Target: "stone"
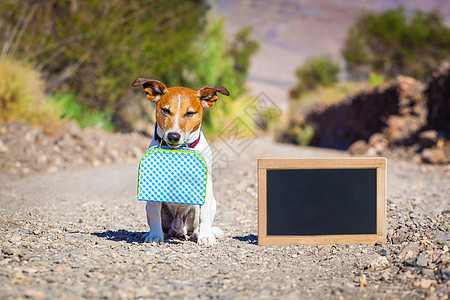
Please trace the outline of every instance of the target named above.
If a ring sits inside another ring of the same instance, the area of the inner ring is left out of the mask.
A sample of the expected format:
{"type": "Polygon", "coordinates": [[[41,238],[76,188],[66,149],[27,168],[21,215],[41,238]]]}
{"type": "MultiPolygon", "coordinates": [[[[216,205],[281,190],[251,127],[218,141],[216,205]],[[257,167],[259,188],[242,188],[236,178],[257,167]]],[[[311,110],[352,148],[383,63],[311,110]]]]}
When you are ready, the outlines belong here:
{"type": "Polygon", "coordinates": [[[66,272],[67,268],[67,267],[63,265],[59,265],[55,267],[50,270],[54,273],[62,273],[66,272]]]}
{"type": "Polygon", "coordinates": [[[71,135],[67,134],[65,134],[54,142],[61,147],[72,147],[74,144],[74,140],[71,135]]]}
{"type": "Polygon", "coordinates": [[[366,275],[362,273],[360,277],[359,278],[359,286],[362,287],[366,287],[367,285],[367,280],[366,275]]]}
{"type": "Polygon", "coordinates": [[[59,170],[58,169],[56,166],[51,166],[49,167],[44,171],[47,173],[53,173],[59,170]]]}
{"type": "Polygon", "coordinates": [[[0,140],[0,153],[5,153],[9,151],[8,147],[0,140]]]}
{"type": "Polygon", "coordinates": [[[384,256],[379,256],[370,262],[370,267],[374,269],[378,269],[386,267],[389,263],[388,259],[384,256]]]}
{"type": "Polygon", "coordinates": [[[427,256],[425,252],[421,252],[423,253],[420,253],[416,259],[416,265],[420,267],[426,267],[428,262],[427,256]]]}
{"type": "Polygon", "coordinates": [[[416,213],[413,212],[409,214],[409,215],[411,219],[416,218],[418,218],[420,216],[416,213]]]}
{"type": "Polygon", "coordinates": [[[422,289],[426,289],[430,288],[433,283],[435,283],[435,280],[427,279],[422,279],[421,281],[420,279],[419,285],[422,289]]]}
{"type": "Polygon", "coordinates": [[[63,126],[71,135],[77,137],[81,136],[82,131],[77,122],[72,120],[70,121],[66,121],[63,126]]]}
{"type": "Polygon", "coordinates": [[[135,289],[135,295],[133,295],[137,298],[144,298],[151,297],[152,293],[148,287],[144,286],[140,287],[135,289]]]}
{"type": "Polygon", "coordinates": [[[384,152],[386,149],[388,145],[388,141],[384,136],[383,134],[379,133],[374,133],[369,139],[368,143],[370,147],[368,151],[369,156],[375,156],[380,154],[384,152]],[[374,154],[375,155],[370,155],[370,154],[374,154]]]}
{"type": "Polygon", "coordinates": [[[362,140],[359,140],[355,142],[348,148],[349,153],[353,155],[364,155],[369,149],[369,147],[366,141],[362,140]]]}
{"type": "Polygon", "coordinates": [[[418,244],[414,243],[409,243],[399,252],[398,257],[399,259],[404,260],[411,259],[409,258],[416,257],[419,253],[419,248],[418,244]]]}
{"type": "Polygon", "coordinates": [[[46,295],[43,291],[35,289],[27,289],[24,294],[27,298],[38,299],[38,300],[45,299],[46,297],[46,295]]]}
{"type": "Polygon", "coordinates": [[[440,268],[437,273],[439,277],[442,281],[446,281],[450,280],[450,268],[440,268]]]}
{"type": "Polygon", "coordinates": [[[2,248],[2,253],[6,256],[12,256],[17,254],[18,252],[17,250],[7,246],[6,246],[2,248]]]}
{"type": "Polygon", "coordinates": [[[32,129],[26,133],[24,137],[25,141],[29,142],[30,143],[35,143],[38,139],[41,133],[41,130],[39,129],[32,129]]]}
{"type": "Polygon", "coordinates": [[[445,162],[446,158],[446,156],[444,150],[436,148],[432,148],[434,149],[424,149],[421,154],[422,160],[424,163],[437,164],[445,162]]]}
{"type": "Polygon", "coordinates": [[[434,271],[426,268],[422,268],[424,269],[421,269],[421,274],[426,277],[433,278],[434,276],[434,271]]]}
{"type": "Polygon", "coordinates": [[[369,145],[373,146],[380,143],[387,144],[387,141],[383,134],[377,132],[377,133],[372,134],[370,138],[369,139],[369,145]]]}
{"type": "Polygon", "coordinates": [[[24,268],[22,269],[23,273],[32,274],[34,274],[38,272],[38,270],[34,268],[30,268],[32,267],[28,268],[24,268]]]}
{"type": "Polygon", "coordinates": [[[428,130],[420,133],[419,132],[418,138],[420,145],[424,148],[430,148],[436,145],[438,140],[438,135],[437,131],[433,130],[428,130]]]}
{"type": "Polygon", "coordinates": [[[390,252],[389,248],[386,247],[380,250],[380,255],[385,256],[390,256],[391,252],[390,252]]]}

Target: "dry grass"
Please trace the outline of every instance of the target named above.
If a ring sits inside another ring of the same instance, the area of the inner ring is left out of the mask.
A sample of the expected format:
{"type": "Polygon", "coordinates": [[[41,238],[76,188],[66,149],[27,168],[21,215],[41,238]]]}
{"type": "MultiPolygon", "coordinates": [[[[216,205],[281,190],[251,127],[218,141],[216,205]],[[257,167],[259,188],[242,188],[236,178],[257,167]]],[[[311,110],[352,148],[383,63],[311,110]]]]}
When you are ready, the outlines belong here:
{"type": "Polygon", "coordinates": [[[0,63],[0,121],[9,122],[13,122],[17,121],[21,122],[25,121],[35,125],[40,125],[57,122],[58,113],[56,108],[46,103],[45,84],[44,80],[41,78],[41,74],[25,63],[13,60],[3,59],[0,63]]]}
{"type": "Polygon", "coordinates": [[[368,84],[359,82],[354,82],[349,81],[345,82],[340,82],[327,87],[321,87],[315,90],[302,94],[299,99],[294,101],[294,105],[299,104],[308,108],[320,105],[330,105],[341,101],[352,95],[354,95],[368,88],[368,84]]]}

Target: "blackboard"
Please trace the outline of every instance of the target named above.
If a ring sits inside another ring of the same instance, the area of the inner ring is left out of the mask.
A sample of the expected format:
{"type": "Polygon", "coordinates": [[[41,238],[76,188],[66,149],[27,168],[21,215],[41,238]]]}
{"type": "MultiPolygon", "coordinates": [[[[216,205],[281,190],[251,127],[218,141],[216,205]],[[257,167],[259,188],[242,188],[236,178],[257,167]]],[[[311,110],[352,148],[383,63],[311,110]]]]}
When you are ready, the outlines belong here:
{"type": "Polygon", "coordinates": [[[386,211],[386,158],[345,158],[343,159],[258,159],[258,241],[259,245],[282,244],[372,243],[384,241],[386,233],[385,217],[386,211]]]}

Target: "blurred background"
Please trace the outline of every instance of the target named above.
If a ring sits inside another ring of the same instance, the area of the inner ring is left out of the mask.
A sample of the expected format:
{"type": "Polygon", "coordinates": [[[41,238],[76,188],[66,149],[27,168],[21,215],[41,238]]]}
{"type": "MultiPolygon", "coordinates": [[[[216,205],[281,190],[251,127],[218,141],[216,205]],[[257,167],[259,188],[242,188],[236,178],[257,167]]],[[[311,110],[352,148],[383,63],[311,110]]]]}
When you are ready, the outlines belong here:
{"type": "MultiPolygon", "coordinates": [[[[390,1],[273,0],[255,1],[219,0],[159,1],[3,0],[0,9],[0,117],[2,138],[0,148],[2,154],[14,152],[13,136],[24,136],[24,143],[50,144],[53,152],[90,134],[98,140],[93,132],[131,134],[135,140],[137,135],[152,136],[154,126],[154,106],[146,100],[141,90],[131,88],[131,82],[139,76],[160,80],[168,86],[183,86],[199,89],[206,85],[223,85],[230,91],[232,97],[221,97],[216,106],[206,113],[203,129],[210,140],[218,139],[229,124],[234,124],[248,136],[271,135],[278,142],[336,148],[360,155],[384,155],[394,149],[414,161],[430,163],[448,163],[449,152],[450,108],[449,54],[450,46],[450,2],[443,0],[415,1],[400,0],[390,1]]],[[[119,154],[106,152],[95,159],[99,162],[117,161],[119,154]]],[[[14,169],[17,165],[4,158],[2,165],[14,169]]],[[[139,149],[127,149],[129,153],[138,156],[139,149]]],[[[26,173],[38,167],[30,166],[19,172],[26,173]]],[[[60,164],[74,160],[62,157],[60,164]]],[[[53,160],[51,155],[42,161],[53,160]]]]}

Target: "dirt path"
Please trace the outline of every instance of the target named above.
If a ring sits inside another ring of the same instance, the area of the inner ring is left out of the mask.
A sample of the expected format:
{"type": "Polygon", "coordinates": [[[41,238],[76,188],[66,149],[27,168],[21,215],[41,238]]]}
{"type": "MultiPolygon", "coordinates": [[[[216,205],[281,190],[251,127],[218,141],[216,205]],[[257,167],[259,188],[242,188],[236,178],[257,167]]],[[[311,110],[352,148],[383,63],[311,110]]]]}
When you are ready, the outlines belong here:
{"type": "Polygon", "coordinates": [[[353,245],[313,246],[257,246],[256,157],[327,157],[346,156],[344,152],[274,144],[267,138],[250,141],[237,141],[215,144],[216,154],[220,159],[215,162],[215,194],[219,205],[215,225],[224,228],[225,234],[214,248],[200,247],[189,241],[172,240],[160,246],[142,243],[140,237],[147,229],[143,203],[138,202],[135,195],[137,162],[130,164],[116,164],[94,168],[84,168],[30,176],[8,183],[0,183],[0,299],[20,298],[55,299],[100,298],[235,298],[247,299],[256,298],[358,298],[362,297],[391,298],[448,298],[450,273],[449,200],[450,167],[428,166],[388,160],[388,222],[389,242],[382,246],[353,245]]]}

